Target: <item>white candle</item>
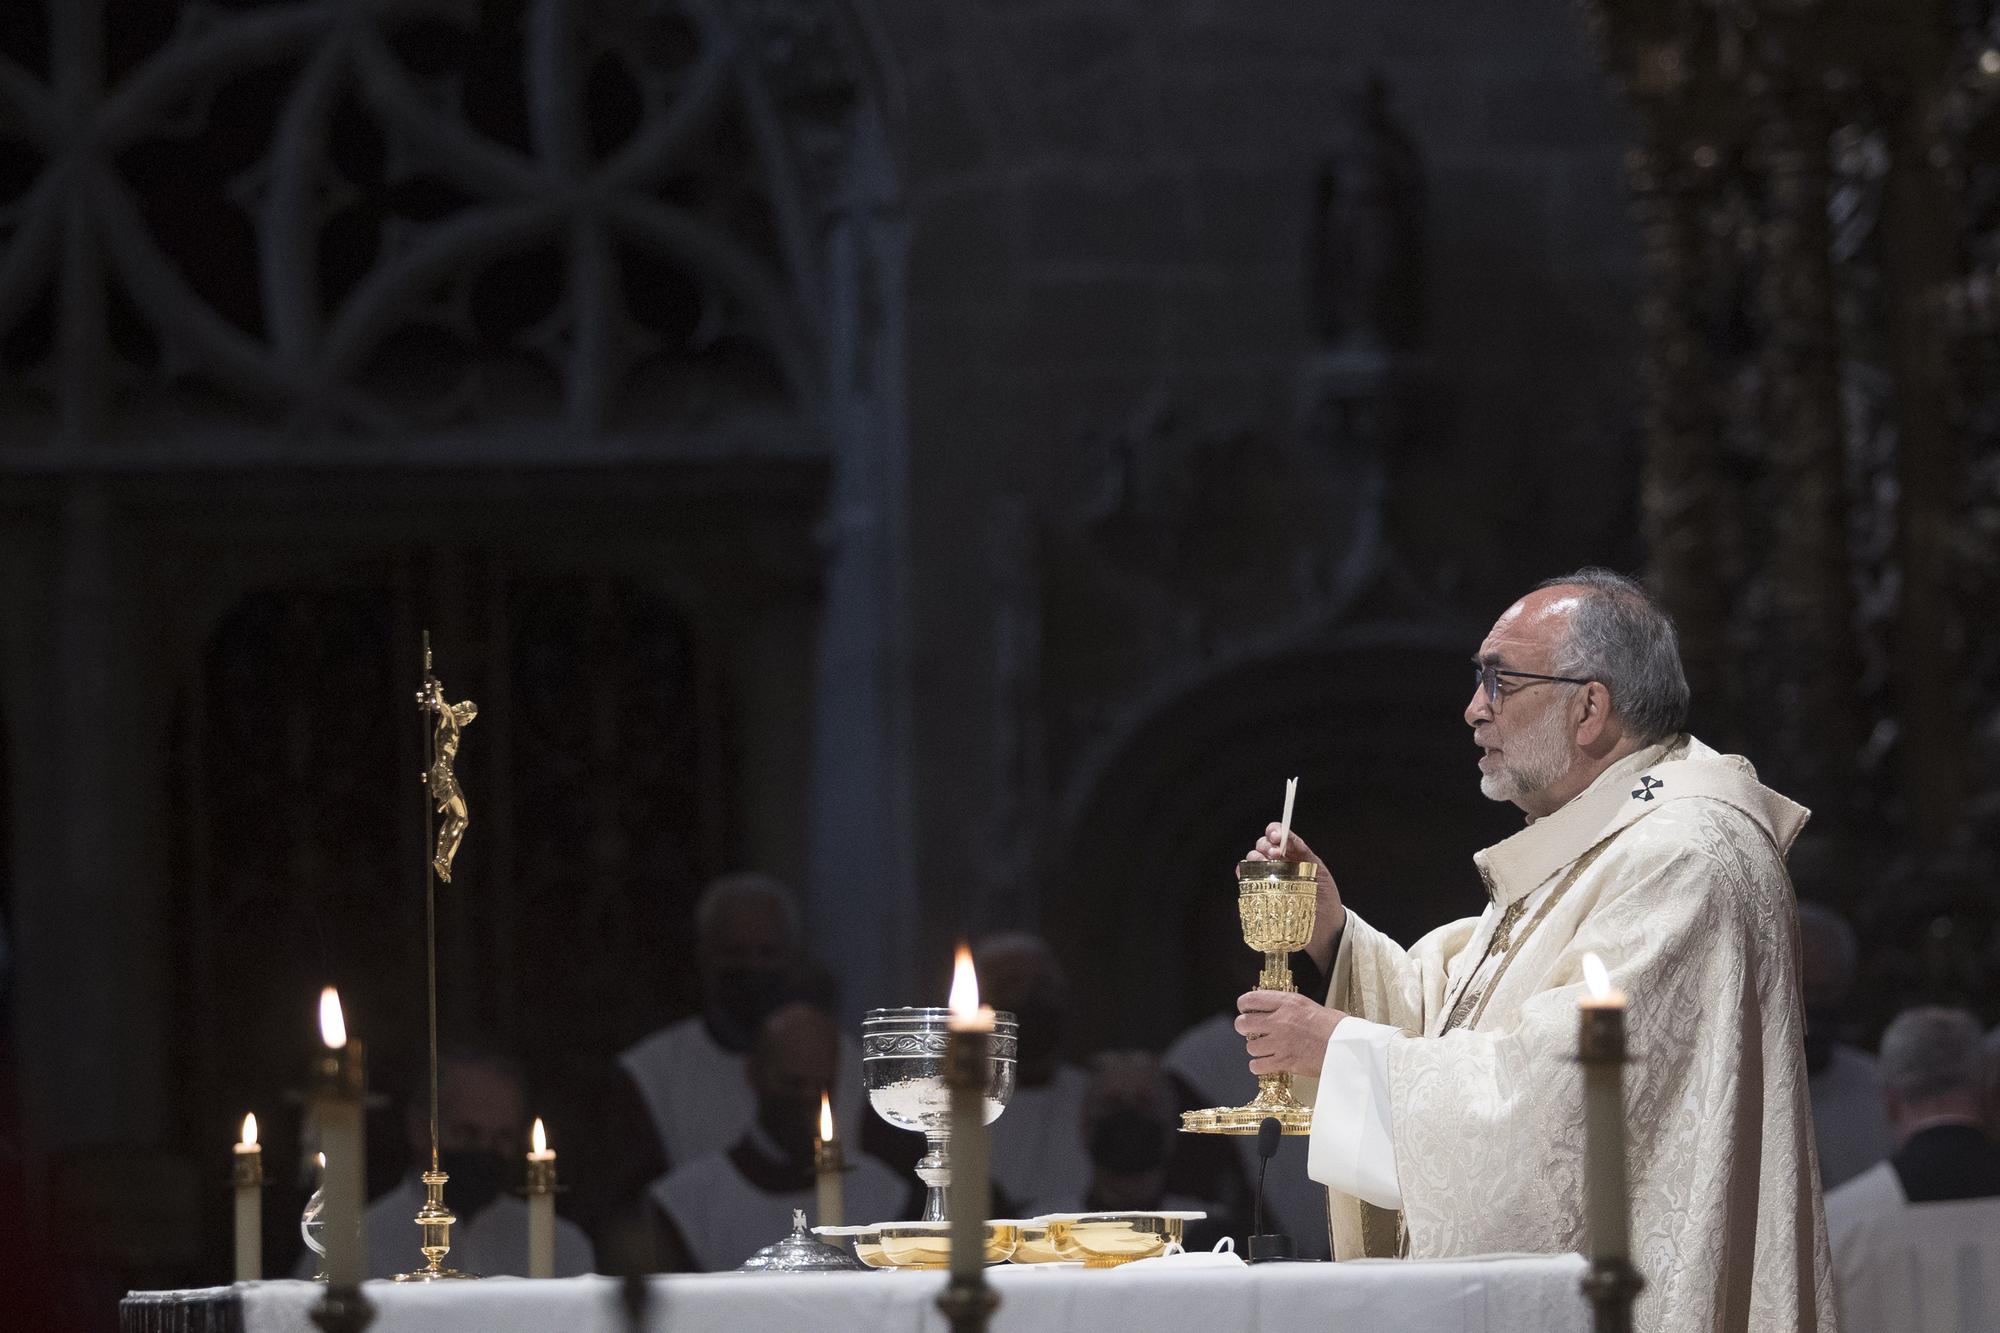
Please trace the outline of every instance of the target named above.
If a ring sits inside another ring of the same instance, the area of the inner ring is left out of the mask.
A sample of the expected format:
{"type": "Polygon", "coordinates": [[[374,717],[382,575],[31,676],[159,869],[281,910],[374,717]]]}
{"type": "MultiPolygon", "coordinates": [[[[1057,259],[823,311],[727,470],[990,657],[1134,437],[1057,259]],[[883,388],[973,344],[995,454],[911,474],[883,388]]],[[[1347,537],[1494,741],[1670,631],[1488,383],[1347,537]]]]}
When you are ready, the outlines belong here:
{"type": "Polygon", "coordinates": [[[1626,1131],[1622,1098],[1625,996],[1612,987],[1602,961],[1593,953],[1584,957],[1587,991],[1580,999],[1579,1052],[1584,1069],[1586,1129],[1586,1218],[1591,1258],[1601,1260],[1625,1260],[1630,1253],[1625,1151],[1626,1131]]]}
{"type": "Polygon", "coordinates": [[[549,1278],[554,1276],[554,1195],[556,1183],[556,1153],[547,1147],[546,1133],[542,1119],[537,1117],[533,1123],[527,1173],[528,1239],[527,1276],[531,1278],[549,1278]]]}
{"type": "Polygon", "coordinates": [[[1287,849],[1289,838],[1289,831],[1293,815],[1298,780],[1296,776],[1287,781],[1282,813],[1280,833],[1277,844],[1277,859],[1284,860],[1289,859],[1287,849]]]}
{"type": "Polygon", "coordinates": [[[365,1153],[363,1118],[364,1071],[360,1043],[348,1038],[337,992],[329,986],[321,992],[320,1017],[323,1049],[315,1063],[311,1083],[312,1110],[326,1161],[322,1186],[325,1224],[326,1270],[330,1287],[358,1287],[364,1275],[365,1153]]]}
{"type": "Polygon", "coordinates": [[[234,1146],[235,1280],[245,1282],[262,1278],[261,1225],[261,1198],[263,1183],[262,1148],[258,1141],[258,1126],[253,1112],[244,1117],[241,1140],[234,1146]]]}
{"type": "Polygon", "coordinates": [[[815,1151],[817,1224],[823,1227],[844,1225],[844,1207],[841,1146],[835,1135],[829,1094],[823,1091],[815,1151]]]}
{"type": "Polygon", "coordinates": [[[951,1091],[950,1269],[953,1283],[983,1281],[986,1219],[990,1210],[990,1166],[984,1102],[987,1079],[987,1037],[995,1028],[994,1010],[979,1003],[977,985],[969,949],[959,946],[949,1000],[950,1009],[947,1078],[951,1091]]]}

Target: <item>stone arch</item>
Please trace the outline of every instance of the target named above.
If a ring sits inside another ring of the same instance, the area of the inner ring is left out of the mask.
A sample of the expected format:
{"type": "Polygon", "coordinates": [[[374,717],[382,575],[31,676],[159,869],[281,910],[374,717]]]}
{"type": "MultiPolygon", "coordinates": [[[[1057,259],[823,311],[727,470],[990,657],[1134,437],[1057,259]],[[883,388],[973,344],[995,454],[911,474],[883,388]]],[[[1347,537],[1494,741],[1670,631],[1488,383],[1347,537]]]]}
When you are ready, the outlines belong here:
{"type": "Polygon", "coordinates": [[[1477,910],[1479,893],[1469,854],[1519,824],[1477,794],[1473,749],[1456,715],[1470,691],[1462,664],[1474,639],[1446,624],[1353,624],[1321,639],[1239,664],[1188,686],[1137,722],[1072,804],[1042,918],[1076,980],[1079,1026],[1092,1041],[1161,1045],[1250,986],[1257,962],[1237,933],[1231,866],[1279,809],[1284,777],[1301,777],[1297,828],[1328,858],[1357,910],[1405,942],[1447,919],[1477,910]],[[1406,714],[1412,698],[1435,701],[1421,716],[1406,714]]]}

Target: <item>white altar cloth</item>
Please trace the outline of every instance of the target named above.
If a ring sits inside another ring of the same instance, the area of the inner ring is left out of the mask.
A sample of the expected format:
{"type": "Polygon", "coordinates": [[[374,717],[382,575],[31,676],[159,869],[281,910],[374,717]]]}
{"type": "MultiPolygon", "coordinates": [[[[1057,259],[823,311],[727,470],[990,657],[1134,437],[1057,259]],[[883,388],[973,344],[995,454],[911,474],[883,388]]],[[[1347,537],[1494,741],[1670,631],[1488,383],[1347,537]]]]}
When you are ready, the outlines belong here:
{"type": "MultiPolygon", "coordinates": [[[[992,1333],[1096,1333],[1141,1329],[1156,1333],[1369,1333],[1388,1328],[1404,1333],[1587,1333],[1590,1321],[1578,1286],[1586,1264],[1576,1255],[1455,1260],[1277,1264],[1238,1268],[1176,1267],[1168,1260],[1108,1271],[1000,1266],[988,1272],[1001,1300],[992,1333]]],[[[819,1275],[712,1274],[656,1278],[649,1281],[647,1333],[943,1333],[948,1326],[933,1302],[947,1280],[942,1273],[875,1272],[819,1275]]],[[[364,1290],[378,1313],[369,1333],[627,1333],[617,1282],[610,1278],[510,1279],[404,1286],[370,1281],[364,1290]]],[[[307,1316],[320,1288],[306,1282],[276,1281],[241,1286],[244,1333],[319,1333],[307,1316]]]]}

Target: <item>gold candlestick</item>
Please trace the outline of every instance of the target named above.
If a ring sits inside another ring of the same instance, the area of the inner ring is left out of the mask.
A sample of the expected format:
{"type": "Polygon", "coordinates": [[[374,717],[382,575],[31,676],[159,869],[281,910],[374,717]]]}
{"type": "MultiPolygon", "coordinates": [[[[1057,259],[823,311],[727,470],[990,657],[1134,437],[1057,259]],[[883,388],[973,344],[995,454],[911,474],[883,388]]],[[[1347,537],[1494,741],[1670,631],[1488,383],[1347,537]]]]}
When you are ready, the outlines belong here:
{"type": "Polygon", "coordinates": [[[365,1265],[365,1140],[364,1131],[365,1065],[360,1041],[349,1039],[337,993],[331,986],[322,991],[320,1007],[322,1046],[308,1075],[308,1097],[326,1161],[323,1176],[327,1286],[310,1317],[329,1333],[352,1333],[371,1322],[373,1310],[360,1291],[365,1265]]]}
{"type": "MultiPolygon", "coordinates": [[[[1315,866],[1307,862],[1244,861],[1237,864],[1239,915],[1245,943],[1266,956],[1257,984],[1263,990],[1296,992],[1288,961],[1288,954],[1309,944],[1316,912],[1317,886],[1315,866]]],[[[1183,1132],[1255,1135],[1266,1118],[1276,1118],[1287,1135],[1310,1134],[1312,1109],[1293,1098],[1289,1073],[1258,1075],[1258,1093],[1252,1101],[1240,1107],[1203,1109],[1183,1113],[1183,1132]]]]}
{"type": "Polygon", "coordinates": [[[818,1132],[814,1150],[817,1225],[821,1227],[836,1227],[844,1225],[844,1197],[842,1173],[845,1169],[841,1145],[835,1136],[829,1094],[823,1090],[818,1132]]]}
{"type": "Polygon", "coordinates": [[[533,1122],[530,1151],[527,1157],[526,1193],[528,1206],[527,1256],[528,1278],[550,1278],[554,1276],[554,1196],[557,1186],[555,1152],[547,1147],[546,1131],[540,1117],[533,1122]]]}
{"type": "Polygon", "coordinates": [[[1589,992],[1579,1000],[1579,1061],[1584,1067],[1586,1135],[1586,1216],[1591,1263],[1581,1288],[1593,1308],[1597,1333],[1630,1333],[1632,1302],[1646,1284],[1629,1259],[1629,1230],[1622,1078],[1626,1055],[1624,1023],[1625,997],[1611,987],[1606,969],[1594,953],[1583,960],[1589,992]]]}
{"type": "Polygon", "coordinates": [[[439,1163],[437,959],[435,917],[436,884],[450,881],[452,865],[469,821],[468,805],[453,771],[464,729],[478,714],[471,700],[449,704],[442,683],[434,676],[429,631],[421,636],[423,683],[416,696],[418,707],[436,720],[427,730],[428,765],[422,777],[426,788],[426,848],[430,853],[425,874],[427,964],[429,1031],[431,1167],[421,1175],[426,1197],[414,1219],[420,1234],[424,1267],[394,1276],[397,1283],[471,1278],[477,1275],[444,1266],[450,1247],[450,1227],[458,1220],[444,1202],[443,1189],[449,1178],[439,1163]],[[432,835],[435,814],[445,814],[445,826],[432,835]]]}
{"type": "Polygon", "coordinates": [[[235,1281],[256,1281],[262,1277],[261,1210],[264,1176],[261,1144],[257,1141],[258,1129],[254,1112],[244,1116],[241,1141],[234,1146],[234,1163],[235,1281]]]}
{"type": "Polygon", "coordinates": [[[956,1333],[983,1333],[1000,1300],[985,1281],[986,1223],[990,1210],[990,1162],[984,1098],[989,1080],[987,1045],[995,1026],[995,1011],[979,1004],[977,986],[969,949],[960,945],[948,1004],[951,1011],[943,1075],[950,1094],[952,1173],[949,1208],[950,1279],[937,1303],[956,1333]]]}

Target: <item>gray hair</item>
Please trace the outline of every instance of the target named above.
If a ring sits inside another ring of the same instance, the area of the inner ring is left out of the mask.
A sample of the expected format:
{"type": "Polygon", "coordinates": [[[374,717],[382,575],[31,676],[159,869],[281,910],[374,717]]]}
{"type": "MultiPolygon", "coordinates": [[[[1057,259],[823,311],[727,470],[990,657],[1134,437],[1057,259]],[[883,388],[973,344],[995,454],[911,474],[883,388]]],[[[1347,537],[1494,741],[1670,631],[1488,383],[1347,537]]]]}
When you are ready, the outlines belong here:
{"type": "Polygon", "coordinates": [[[1638,582],[1607,569],[1588,567],[1540,583],[1537,590],[1572,586],[1584,593],[1569,618],[1567,635],[1553,673],[1601,681],[1610,692],[1612,712],[1623,720],[1643,744],[1656,743],[1684,730],[1690,697],[1673,620],[1655,598],[1638,582]]]}
{"type": "Polygon", "coordinates": [[[796,896],[783,882],[771,875],[759,872],[738,872],[724,875],[710,882],[701,894],[695,909],[695,922],[698,935],[704,943],[711,939],[725,912],[737,905],[751,903],[769,903],[778,907],[784,919],[789,936],[794,944],[801,942],[803,934],[801,912],[796,896]]]}
{"type": "Polygon", "coordinates": [[[1920,1100],[1957,1092],[1979,1094],[1986,1080],[1983,1034],[1975,1017],[1961,1009],[1926,1006],[1904,1010],[1888,1025],[1881,1042],[1879,1066],[1883,1086],[1905,1100],[1920,1100]]]}

